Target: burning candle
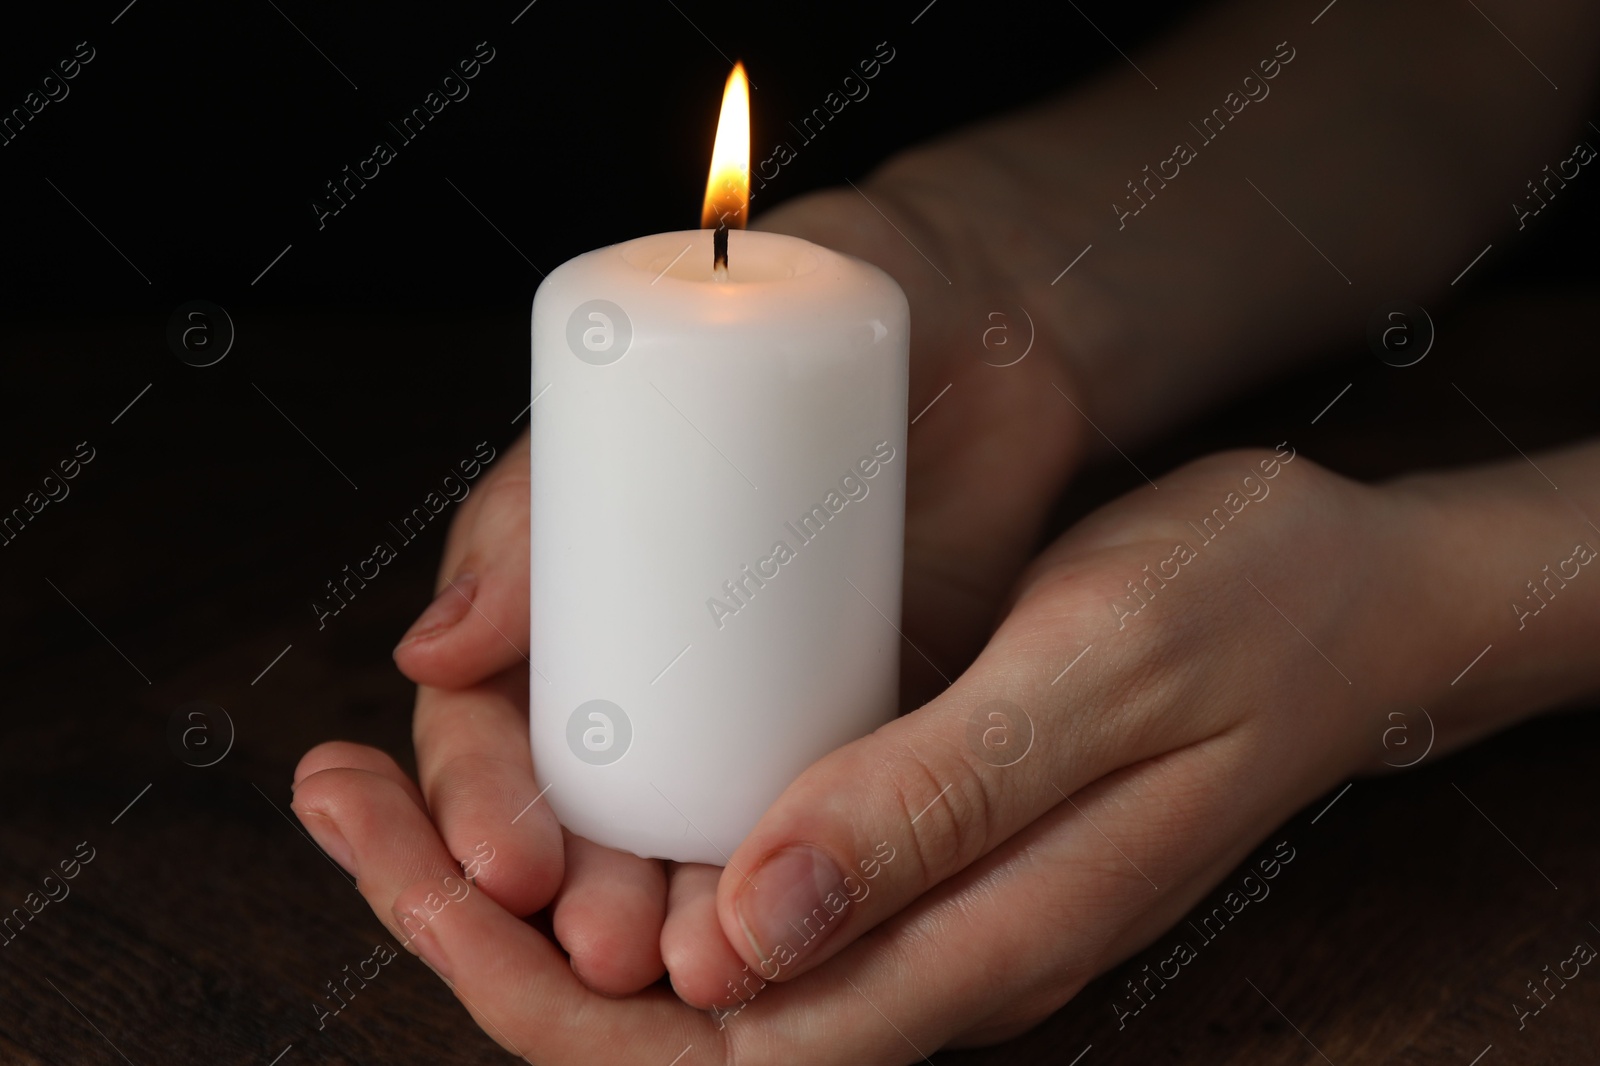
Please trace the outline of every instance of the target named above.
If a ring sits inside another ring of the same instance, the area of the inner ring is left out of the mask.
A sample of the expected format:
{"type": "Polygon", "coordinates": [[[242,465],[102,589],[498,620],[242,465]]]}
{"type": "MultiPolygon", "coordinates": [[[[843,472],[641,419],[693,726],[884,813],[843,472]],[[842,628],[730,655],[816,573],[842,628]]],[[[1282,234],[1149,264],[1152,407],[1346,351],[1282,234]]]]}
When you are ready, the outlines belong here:
{"type": "Polygon", "coordinates": [[[743,69],[736,66],[725,91],[700,229],[648,236],[577,256],[551,273],[537,291],[532,314],[531,571],[532,635],[530,715],[535,774],[561,824],[584,838],[643,856],[723,865],[772,801],[815,759],[888,721],[896,711],[907,432],[908,307],[899,286],[876,267],[791,236],[742,230],[748,208],[748,97],[743,69]]]}

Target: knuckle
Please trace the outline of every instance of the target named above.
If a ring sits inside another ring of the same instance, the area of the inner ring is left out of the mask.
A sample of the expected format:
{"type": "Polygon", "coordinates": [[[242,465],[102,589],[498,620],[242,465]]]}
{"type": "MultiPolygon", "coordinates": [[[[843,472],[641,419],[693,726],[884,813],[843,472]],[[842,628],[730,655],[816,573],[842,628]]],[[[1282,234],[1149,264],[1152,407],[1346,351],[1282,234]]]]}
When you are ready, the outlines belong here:
{"type": "Polygon", "coordinates": [[[525,464],[506,466],[496,466],[478,487],[477,491],[483,495],[482,506],[495,510],[527,507],[530,494],[530,471],[525,464]]]}
{"type": "Polygon", "coordinates": [[[430,812],[441,819],[441,829],[448,839],[455,828],[463,823],[472,823],[478,812],[496,812],[510,805],[515,797],[516,766],[505,759],[476,752],[467,752],[451,756],[438,765],[423,782],[423,793],[430,812]]]}
{"type": "Polygon", "coordinates": [[[992,799],[982,774],[954,747],[942,747],[934,754],[920,752],[907,745],[896,751],[886,781],[906,819],[905,835],[924,883],[933,884],[965,867],[987,851],[995,836],[991,831],[992,799]]]}

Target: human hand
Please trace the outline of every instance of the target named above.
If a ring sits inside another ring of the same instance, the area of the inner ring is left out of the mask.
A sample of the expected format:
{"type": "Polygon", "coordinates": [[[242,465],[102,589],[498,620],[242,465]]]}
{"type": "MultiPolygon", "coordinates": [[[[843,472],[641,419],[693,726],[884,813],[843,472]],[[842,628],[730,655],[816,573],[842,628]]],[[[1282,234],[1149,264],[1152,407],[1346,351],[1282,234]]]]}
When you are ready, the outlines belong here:
{"type": "MultiPolygon", "coordinates": [[[[536,890],[502,908],[487,866],[477,895],[436,917],[414,941],[497,1039],[544,1060],[583,1061],[596,1050],[588,1033],[614,1032],[617,1047],[670,1059],[687,1045],[747,1061],[907,1061],[943,1043],[994,1040],[1036,1023],[1099,973],[1167,928],[1281,818],[1350,772],[1376,764],[1385,711],[1426,703],[1440,723],[1441,748],[1463,739],[1441,697],[1462,656],[1460,584],[1432,548],[1462,523],[1450,507],[1414,487],[1366,488],[1281,453],[1227,453],[1189,466],[1103,509],[1065,535],[1031,567],[1004,622],[972,667],[935,701],[816,763],[772,807],[723,872],[676,866],[670,895],[632,875],[590,881],[603,894],[580,927],[608,937],[618,971],[585,972],[605,954],[572,951],[572,973],[552,944],[515,917],[553,902],[556,938],[578,895],[558,879],[557,829],[539,804],[527,810],[517,837],[507,821],[534,793],[496,794],[493,846],[509,841],[540,874],[536,890]],[[839,889],[811,943],[769,929],[812,913],[771,855],[804,842],[842,874],[798,879],[839,889]],[[997,699],[1032,720],[1032,747],[1011,765],[971,737],[997,699]],[[585,988],[644,987],[659,970],[649,944],[659,943],[679,995],[695,1006],[735,1007],[738,1013],[698,1014],[656,991],[610,1003],[585,988]],[[1433,605],[1427,617],[1392,625],[1394,602],[1433,605]],[[1224,532],[1204,543],[1193,526],[1216,512],[1224,532]],[[1152,590],[1139,610],[1126,584],[1137,579],[1152,590]]],[[[391,924],[475,846],[436,829],[392,761],[367,749],[325,745],[302,761],[294,806],[320,841],[337,825],[330,852],[352,867],[379,916],[391,924]]],[[[493,684],[466,691],[424,690],[418,704],[485,736],[497,728],[508,760],[526,752],[524,678],[516,668],[493,684]]]]}
{"type": "MultiPolygon", "coordinates": [[[[991,628],[1001,599],[1026,561],[1048,508],[1078,457],[1083,425],[1063,395],[1089,403],[1076,384],[1071,345],[1054,336],[1029,336],[1014,307],[1007,312],[1010,350],[984,344],[1001,302],[988,298],[1005,266],[951,253],[950,282],[913,247],[906,233],[941,257],[959,228],[949,199],[867,182],[867,191],[824,192],[784,206],[764,217],[763,224],[875,260],[898,276],[913,305],[913,403],[926,407],[949,385],[950,394],[917,423],[908,476],[904,625],[913,643],[951,674],[967,661],[991,628]],[[897,215],[891,224],[878,205],[897,215]]],[[[442,561],[437,598],[395,649],[396,663],[422,687],[413,724],[421,787],[440,833],[458,855],[508,832],[505,808],[518,812],[540,794],[527,752],[526,703],[514,722],[442,715],[428,689],[462,689],[529,661],[528,439],[525,433],[478,484],[453,521],[442,561]]],[[[672,894],[710,901],[716,868],[672,866],[605,849],[573,836],[563,838],[543,807],[522,816],[478,885],[515,914],[530,913],[534,885],[564,885],[555,909],[555,933],[591,986],[614,995],[632,992],[658,978],[665,967],[652,937],[637,938],[621,951],[609,927],[614,908],[579,901],[627,900],[644,920],[660,921],[672,878],[672,894]]],[[[938,668],[907,656],[906,705],[915,705],[944,685],[938,668]]]]}
{"type": "Polygon", "coordinates": [[[857,952],[856,942],[909,959],[908,981],[937,989],[944,967],[977,966],[987,977],[975,1002],[924,1000],[907,1022],[946,1040],[989,1039],[1026,1028],[1063,1003],[1089,978],[1127,956],[1177,920],[1274,825],[1344,776],[1383,768],[1380,740],[1390,711],[1431,708],[1439,753],[1507,720],[1503,701],[1490,723],[1451,692],[1448,682],[1476,649],[1489,594],[1472,581],[1471,548],[1445,562],[1432,555],[1473,512],[1425,478],[1380,489],[1355,484],[1319,468],[1284,445],[1276,453],[1229,452],[1191,464],[1097,512],[1063,536],[1030,567],[999,630],[970,669],[928,705],[817,762],[769,809],[719,877],[715,924],[740,959],[730,967],[709,925],[669,915],[662,937],[675,989],[692,1004],[739,1011],[751,974],[779,984],[857,952]],[[948,951],[933,933],[954,921],[1001,949],[948,951]],[[1427,610],[1396,625],[1394,604],[1427,610]]]}

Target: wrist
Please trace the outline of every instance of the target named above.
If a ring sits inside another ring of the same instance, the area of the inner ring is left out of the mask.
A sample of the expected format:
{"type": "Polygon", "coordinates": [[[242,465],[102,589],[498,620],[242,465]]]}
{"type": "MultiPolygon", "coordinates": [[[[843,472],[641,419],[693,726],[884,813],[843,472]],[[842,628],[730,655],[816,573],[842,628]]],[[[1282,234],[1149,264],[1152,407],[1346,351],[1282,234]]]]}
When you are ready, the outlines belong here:
{"type": "Polygon", "coordinates": [[[1406,477],[1384,488],[1414,514],[1423,537],[1419,572],[1428,576],[1412,608],[1397,603],[1396,617],[1425,609],[1421,626],[1439,628],[1424,695],[1437,725],[1440,749],[1449,750],[1600,687],[1600,658],[1593,653],[1600,636],[1600,532],[1589,521],[1596,513],[1581,501],[1597,494],[1583,491],[1586,471],[1600,459],[1600,447],[1592,446],[1538,459],[1540,467],[1563,488],[1554,492],[1544,476],[1521,460],[1492,467],[1406,477]]]}
{"type": "Polygon", "coordinates": [[[1121,447],[1133,446],[1228,387],[1229,375],[1200,352],[1218,349],[1213,301],[1191,300],[1183,342],[1196,348],[1190,359],[1172,361],[1173,346],[1155,323],[1168,323],[1185,290],[1144,285],[1149,265],[1167,255],[1162,246],[1106,231],[1105,218],[1088,207],[1101,202],[1104,165],[1083,165],[1084,145],[1098,125],[1091,114],[1063,132],[1055,104],[903,151],[856,184],[799,197],[760,215],[754,225],[804,237],[870,261],[886,271],[904,288],[913,311],[913,367],[931,358],[930,376],[949,382],[956,358],[1004,367],[986,351],[990,327],[1004,323],[1009,344],[1028,335],[1030,363],[1050,361],[1055,378],[1081,414],[1062,406],[1063,423],[1083,429],[1082,443],[1089,452],[1111,454],[1112,446],[1084,418],[1121,447]]]}
{"type": "Polygon", "coordinates": [[[1103,426],[1094,369],[1103,361],[1095,355],[1114,331],[1111,300],[1090,298],[1091,285],[1051,288],[1040,264],[1056,258],[1040,248],[1045,238],[1037,227],[1023,225],[1016,179],[983,154],[956,142],[945,142],[903,153],[854,186],[822,190],[785,203],[760,216],[755,226],[799,236],[871,262],[892,276],[905,292],[912,311],[911,415],[918,416],[950,385],[968,406],[978,394],[991,400],[982,417],[1038,428],[1023,456],[1055,471],[1044,497],[1050,499],[1087,452],[1110,448],[1085,419],[1103,426]]]}
{"type": "Polygon", "coordinates": [[[969,356],[1002,368],[1011,350],[997,350],[989,343],[990,327],[1004,322],[1011,344],[1030,341],[1028,360],[1049,363],[1048,379],[1068,396],[1077,413],[1056,397],[1063,421],[1082,431],[1081,445],[1088,454],[1111,454],[1113,448],[1086,420],[1118,442],[1136,440],[1153,428],[1139,400],[1160,390],[1132,360],[1129,302],[1094,267],[1096,226],[1067,204],[1084,200],[1061,189],[1069,177],[1058,175],[1048,189],[1015,154],[1015,146],[1028,140],[1012,127],[1027,120],[1010,120],[903,153],[879,168],[864,187],[870,195],[898,206],[913,223],[900,228],[925,234],[915,240],[954,285],[915,261],[907,242],[893,235],[913,286],[934,315],[940,335],[970,335],[969,356]]]}

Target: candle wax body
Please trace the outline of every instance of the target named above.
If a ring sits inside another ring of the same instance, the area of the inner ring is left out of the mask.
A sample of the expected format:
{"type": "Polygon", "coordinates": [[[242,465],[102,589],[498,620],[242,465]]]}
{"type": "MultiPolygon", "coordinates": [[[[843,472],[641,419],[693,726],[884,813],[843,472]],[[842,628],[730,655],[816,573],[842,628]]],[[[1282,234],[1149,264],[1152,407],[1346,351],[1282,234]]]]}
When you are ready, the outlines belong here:
{"type": "Polygon", "coordinates": [[[774,799],[813,761],[890,720],[896,711],[906,463],[908,308],[899,286],[879,269],[797,238],[759,232],[731,232],[728,281],[713,281],[711,230],[649,236],[578,256],[548,275],[533,301],[531,434],[531,735],[536,779],[563,826],[584,838],[643,856],[723,865],[774,799]]]}

